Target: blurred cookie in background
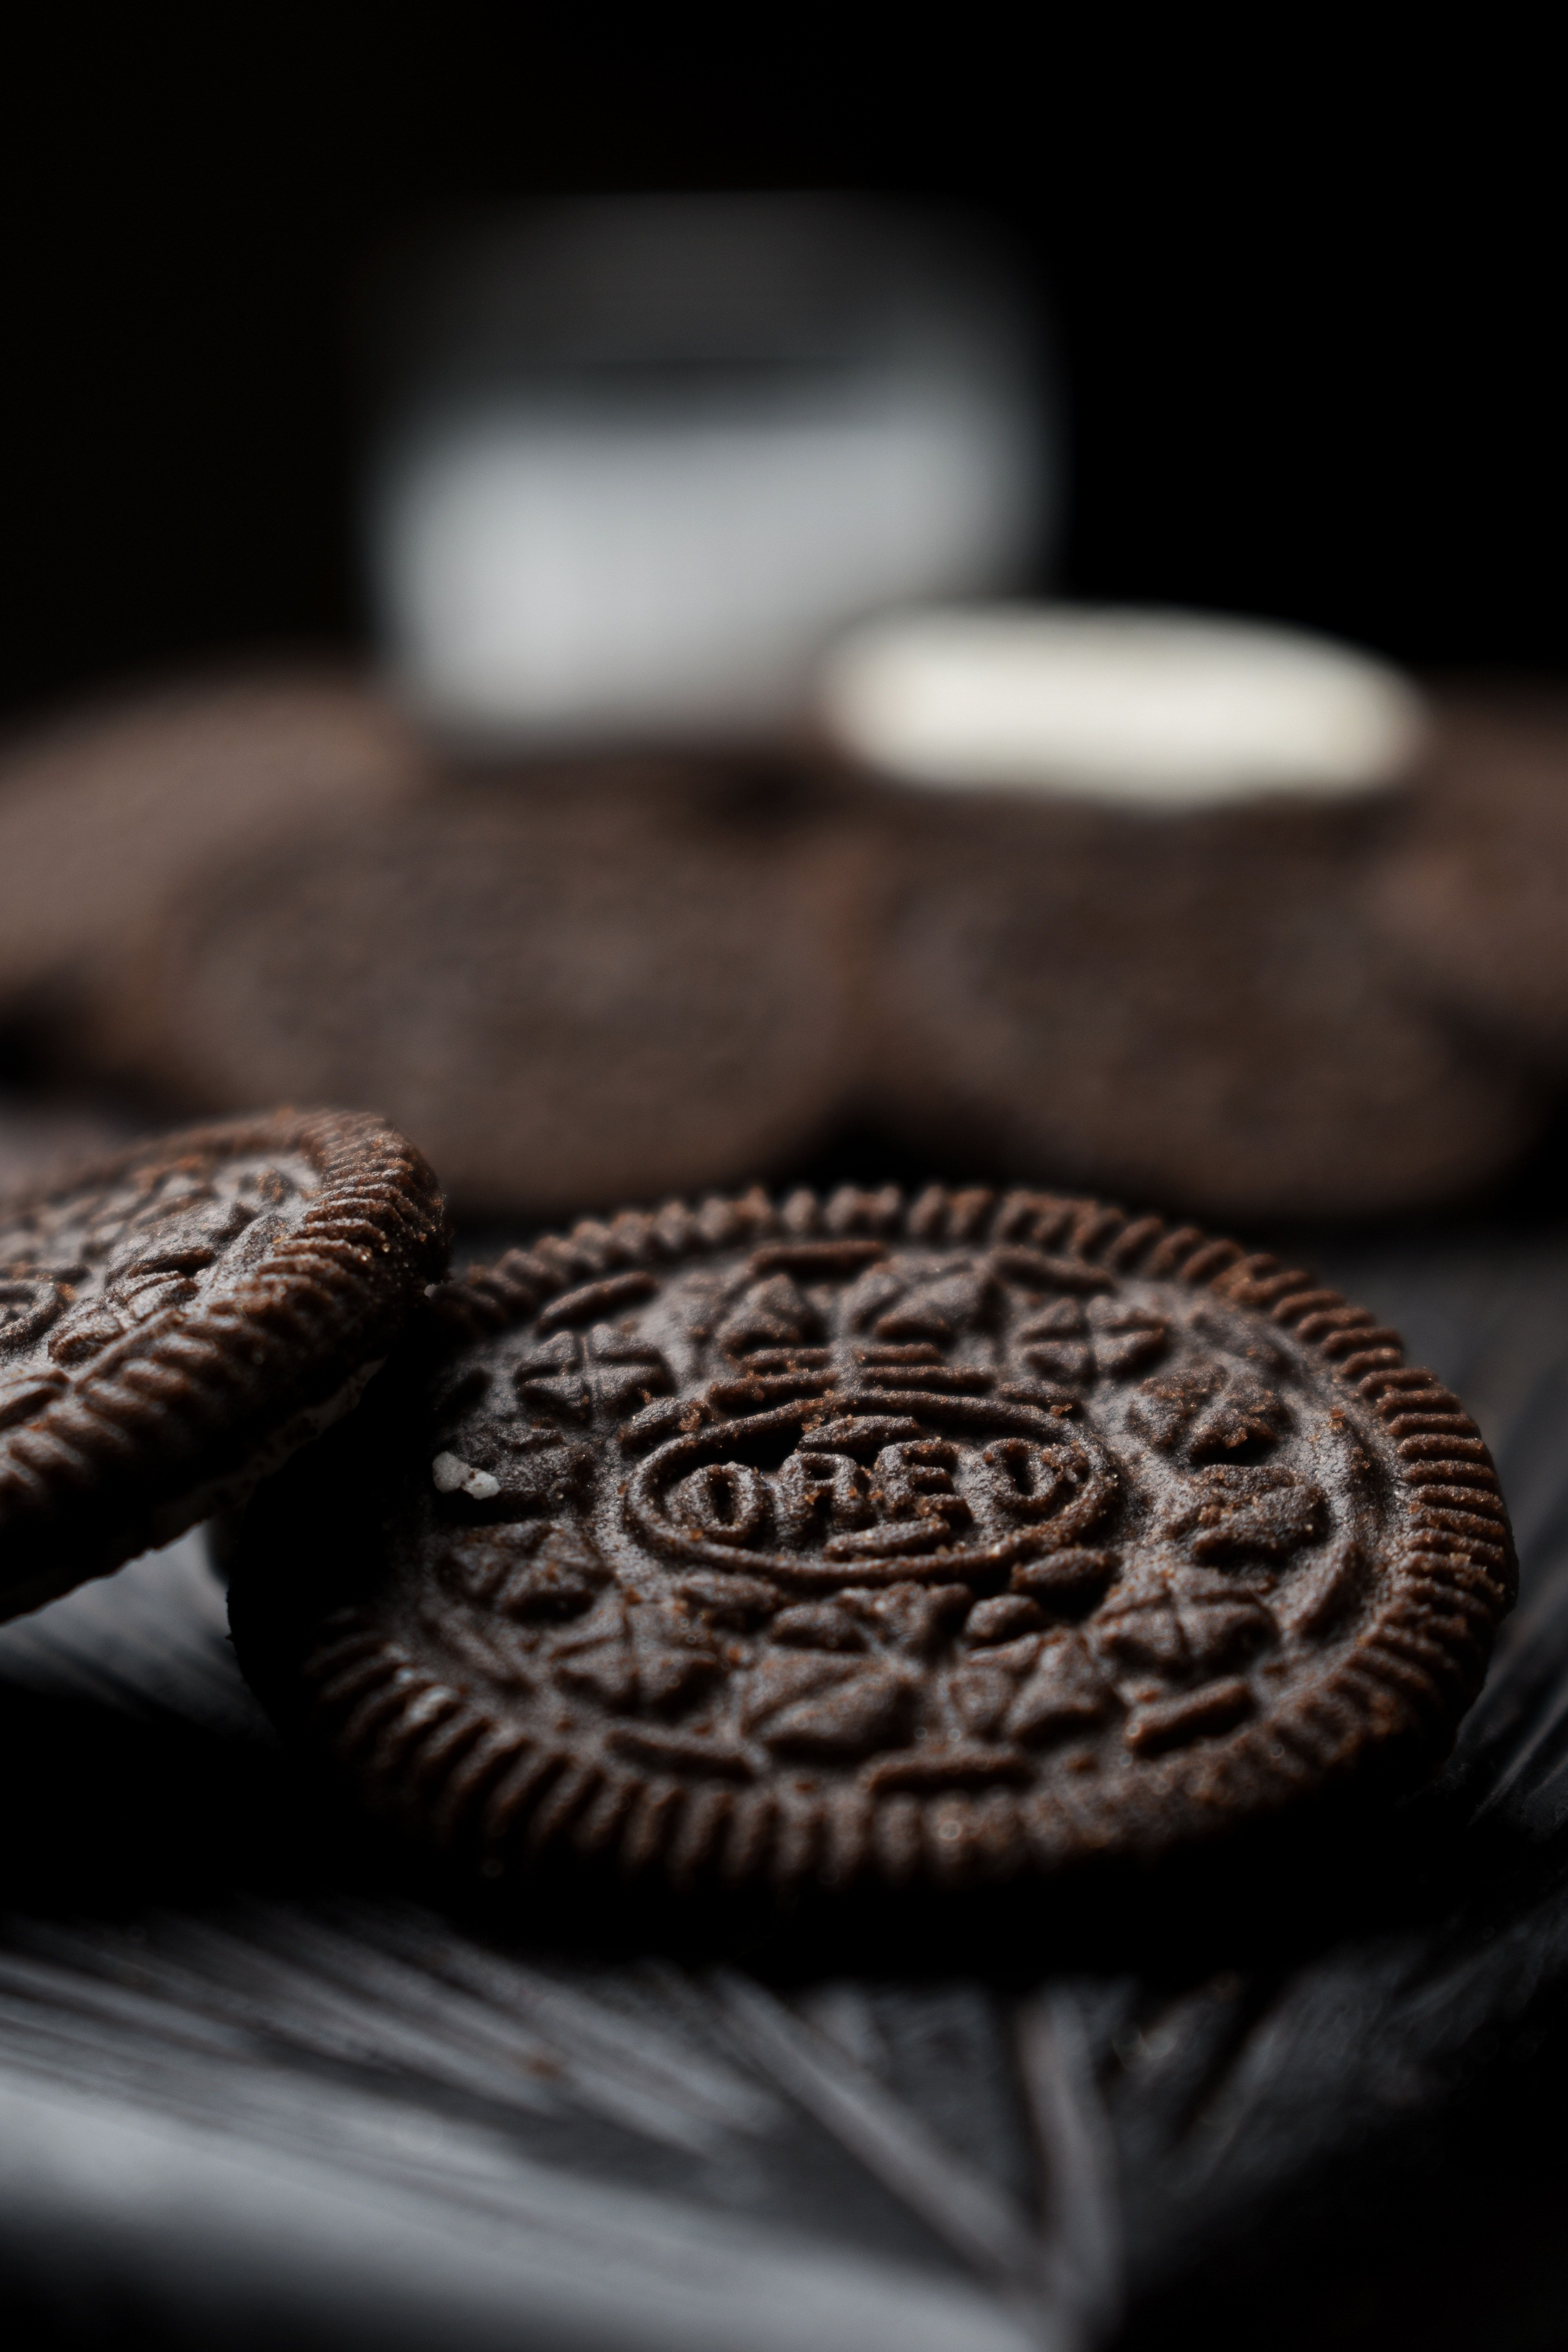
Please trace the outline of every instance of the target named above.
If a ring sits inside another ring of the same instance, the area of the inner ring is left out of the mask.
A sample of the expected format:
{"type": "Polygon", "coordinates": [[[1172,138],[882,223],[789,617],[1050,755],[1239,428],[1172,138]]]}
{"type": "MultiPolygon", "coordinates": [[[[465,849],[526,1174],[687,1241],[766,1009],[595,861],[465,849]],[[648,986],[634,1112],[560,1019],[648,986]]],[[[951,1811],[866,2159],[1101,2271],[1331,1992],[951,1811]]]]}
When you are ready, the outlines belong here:
{"type": "Polygon", "coordinates": [[[84,1099],[41,1097],[8,1088],[0,1088],[0,1197],[37,1186],[74,1164],[104,1155],[132,1140],[142,1129],[140,1123],[123,1110],[84,1099]]]}
{"type": "Polygon", "coordinates": [[[1539,1113],[1531,1087],[1471,1046],[1402,988],[1394,962],[1348,904],[1345,843],[1271,815],[1172,827],[1167,822],[991,808],[963,823],[931,814],[910,833],[881,966],[874,1083],[886,1116],[901,1134],[949,1158],[958,1137],[988,1164],[1098,1183],[1121,1194],[1254,1216],[1354,1216],[1458,1196],[1501,1171],[1530,1141],[1539,1113]]]}
{"type": "Polygon", "coordinates": [[[1357,905],[1362,875],[1387,833],[1425,738],[1423,708],[1405,682],[1358,654],[1290,633],[1184,616],[1005,609],[882,622],[843,648],[824,675],[823,720],[841,751],[880,778],[890,901],[868,1035],[868,1089],[890,1128],[948,1164],[960,1142],[967,1160],[1226,1214],[1281,1217],[1376,1213],[1458,1196],[1499,1172],[1527,1145],[1542,1116],[1536,1087],[1431,1009],[1357,905]]]}
{"type": "Polygon", "coordinates": [[[95,1045],[99,1059],[161,1100],[205,1110],[270,1100],[368,1105],[398,1120],[431,1160],[459,1212],[516,1216],[699,1188],[756,1172],[798,1153],[832,1123],[845,1097],[853,1060],[850,1016],[865,852],[850,828],[805,823],[784,796],[729,790],[677,764],[466,782],[379,818],[294,827],[263,854],[206,866],[150,924],[121,992],[102,1007],[95,1045]]]}
{"type": "Polygon", "coordinates": [[[1439,698],[1431,746],[1408,807],[1372,879],[1367,901],[1373,919],[1413,966],[1434,998],[1483,1023],[1500,1038],[1555,1071],[1568,1064],[1568,693],[1524,688],[1447,693],[1439,698]]]}
{"type": "Polygon", "coordinates": [[[68,1004],[113,980],[125,946],[166,889],[210,859],[240,848],[278,820],[340,808],[363,816],[396,803],[428,778],[430,760],[417,735],[380,691],[348,673],[293,667],[174,682],[67,710],[0,745],[0,1004],[9,1009],[68,1004]]]}

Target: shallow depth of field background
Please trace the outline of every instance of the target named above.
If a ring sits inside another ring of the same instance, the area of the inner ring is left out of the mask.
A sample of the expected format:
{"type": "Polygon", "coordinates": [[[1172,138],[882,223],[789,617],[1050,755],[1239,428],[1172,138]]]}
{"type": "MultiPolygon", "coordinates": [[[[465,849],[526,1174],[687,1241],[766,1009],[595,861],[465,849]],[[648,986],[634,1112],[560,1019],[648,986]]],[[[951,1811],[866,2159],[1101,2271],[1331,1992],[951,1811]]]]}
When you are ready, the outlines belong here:
{"type": "Polygon", "coordinates": [[[1342,634],[1421,668],[1563,668],[1568,643],[1561,551],[1567,523],[1551,73],[1506,26],[1383,56],[1359,30],[1300,18],[1228,37],[1215,29],[1038,23],[1026,46],[996,18],[926,32],[749,14],[743,28],[619,30],[529,16],[307,28],[251,22],[201,33],[110,20],[29,31],[8,77],[2,286],[6,342],[0,711],[21,713],[78,685],[244,646],[352,646],[366,622],[353,537],[354,470],[366,392],[355,358],[354,291],[388,245],[457,209],[549,193],[794,186],[875,190],[968,203],[1009,235],[1051,306],[1071,404],[1072,497],[1056,588],[1077,597],[1181,603],[1298,621],[1342,634]]]}

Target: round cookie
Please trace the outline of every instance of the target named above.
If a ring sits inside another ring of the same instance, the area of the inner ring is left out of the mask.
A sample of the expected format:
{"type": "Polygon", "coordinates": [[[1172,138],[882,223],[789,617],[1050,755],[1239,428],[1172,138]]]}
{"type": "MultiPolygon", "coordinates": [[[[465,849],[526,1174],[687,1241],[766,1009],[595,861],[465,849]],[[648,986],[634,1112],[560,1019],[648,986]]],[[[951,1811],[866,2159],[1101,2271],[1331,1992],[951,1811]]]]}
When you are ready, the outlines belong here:
{"type": "Polygon", "coordinates": [[[213,1111],[271,1097],[368,1102],[414,1138],[438,1168],[451,1198],[470,1213],[530,1216],[733,1179],[801,1150],[838,1108],[851,1066],[849,1005],[859,854],[849,836],[816,832],[774,804],[662,788],[657,778],[557,793],[509,782],[469,782],[364,827],[299,829],[266,856],[205,874],[159,922],[120,1001],[110,1061],[168,1100],[213,1111]]]}
{"type": "Polygon", "coordinates": [[[1366,1777],[1384,1781],[1433,1762],[1476,1691],[1515,1579],[1508,1522],[1487,1451],[1457,1402],[1368,1315],[1272,1258],[1080,1200],[934,1189],[910,1202],[892,1188],[771,1202],[760,1192],[584,1224],[442,1287],[434,1354],[257,1495],[243,1520],[231,1617],[241,1665],[275,1716],[325,1748],[376,1811],[495,1875],[552,1853],[724,1885],[1005,1880],[1105,1855],[1154,1858],[1366,1777]]]}
{"type": "Polygon", "coordinates": [[[0,1207],[0,1618],[30,1609],[239,1500],[255,1481],[351,1406],[447,1259],[444,1212],[433,1176],[417,1154],[382,1122],[357,1114],[283,1112],[146,1141],[0,1207]]]}
{"type": "Polygon", "coordinates": [[[68,711],[0,747],[0,1003],[65,1000],[116,984],[121,949],[165,887],[206,858],[247,843],[260,826],[334,805],[366,816],[426,780],[431,763],[414,731],[373,688],[346,674],[294,668],[174,684],[68,711]]]}
{"type": "Polygon", "coordinates": [[[1226,1216],[1349,1215],[1387,1212],[1460,1195],[1504,1169],[1530,1139],[1542,1115],[1538,1088],[1433,1010],[1356,907],[1357,879],[1388,818],[1381,806],[1339,812],[1280,805],[1167,818],[1040,801],[1023,807],[970,799],[923,808],[893,802],[885,816],[892,885],[877,966],[867,1088],[889,1128],[946,1165],[957,1157],[1226,1216]]]}
{"type": "Polygon", "coordinates": [[[1432,750],[1400,828],[1372,877],[1368,899],[1373,917],[1438,1001],[1484,1022],[1517,1048],[1560,1070],[1568,1060],[1568,697],[1543,689],[1443,696],[1432,750]]]}

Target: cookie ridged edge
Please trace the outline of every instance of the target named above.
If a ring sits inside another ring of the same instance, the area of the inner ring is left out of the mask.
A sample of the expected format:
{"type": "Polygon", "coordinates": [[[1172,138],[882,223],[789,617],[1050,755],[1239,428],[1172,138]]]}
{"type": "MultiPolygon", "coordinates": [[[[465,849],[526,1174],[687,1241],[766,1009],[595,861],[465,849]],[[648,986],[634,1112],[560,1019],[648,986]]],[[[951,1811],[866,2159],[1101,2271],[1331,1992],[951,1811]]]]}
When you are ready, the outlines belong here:
{"type": "Polygon", "coordinates": [[[269,1468],[296,1421],[300,1440],[313,1432],[312,1408],[331,1408],[340,1393],[387,1353],[425,1291],[445,1270],[449,1244],[442,1193],[425,1158],[384,1119],[361,1112],[286,1109],[152,1137],[89,1160],[7,1199],[0,1213],[12,1218],[81,1190],[120,1182],[140,1167],[200,1155],[299,1154],[316,1169],[321,1183],[295,1228],[271,1246],[239,1287],[195,1313],[168,1309],[103,1373],[88,1370],[0,1444],[0,1524],[6,1558],[4,1606],[26,1609],[175,1536],[209,1512],[242,1498],[259,1453],[269,1468]]]}
{"type": "Polygon", "coordinates": [[[1337,1785],[1378,1755],[1434,1762],[1480,1685],[1496,1625],[1514,1599],[1517,1566],[1496,1470],[1474,1423],[1435,1375],[1406,1366],[1399,1336],[1300,1270],[1202,1231],[1077,1197],[1019,1190],[929,1188],[917,1196],[845,1186],[826,1199],[804,1189],[775,1203],[761,1189],[581,1223],[440,1286],[432,1296],[438,1320],[454,1334],[479,1338],[532,1316],[552,1302],[688,1255],[776,1239],[869,1236],[948,1244],[1022,1243],[1114,1272],[1184,1282],[1265,1313],[1311,1348],[1381,1423],[1408,1496],[1406,1536],[1389,1565],[1393,1589],[1351,1645],[1310,1685],[1215,1742],[1148,1764],[1130,1784],[1029,1798],[1005,1790],[881,1796],[857,1788],[809,1795],[766,1787],[735,1789],[582,1760],[503,1719],[343,1610],[310,1658],[318,1724],[338,1758],[379,1790],[378,1806],[430,1843],[471,1853],[489,1874],[566,1848],[637,1874],[659,1868],[679,1885],[704,1877],[732,1887],[763,1879],[784,1890],[804,1882],[968,1885],[1053,1869],[1101,1853],[1147,1859],[1337,1785]]]}

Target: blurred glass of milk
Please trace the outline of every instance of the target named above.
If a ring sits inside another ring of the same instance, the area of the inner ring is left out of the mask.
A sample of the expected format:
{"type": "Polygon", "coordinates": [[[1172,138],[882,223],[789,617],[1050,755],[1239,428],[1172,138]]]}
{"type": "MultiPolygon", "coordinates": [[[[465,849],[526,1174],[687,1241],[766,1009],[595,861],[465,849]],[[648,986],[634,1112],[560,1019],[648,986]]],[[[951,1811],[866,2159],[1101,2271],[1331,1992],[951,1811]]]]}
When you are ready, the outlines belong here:
{"type": "Polygon", "coordinates": [[[498,743],[742,740],[776,733],[801,711],[815,656],[845,625],[895,604],[1001,590],[1040,576],[1060,507],[1060,442],[1040,325],[1004,250],[975,223],[860,197],[772,194],[563,201],[429,239],[384,277],[380,304],[382,403],[370,476],[369,553],[383,656],[410,699],[439,727],[498,743]]]}

